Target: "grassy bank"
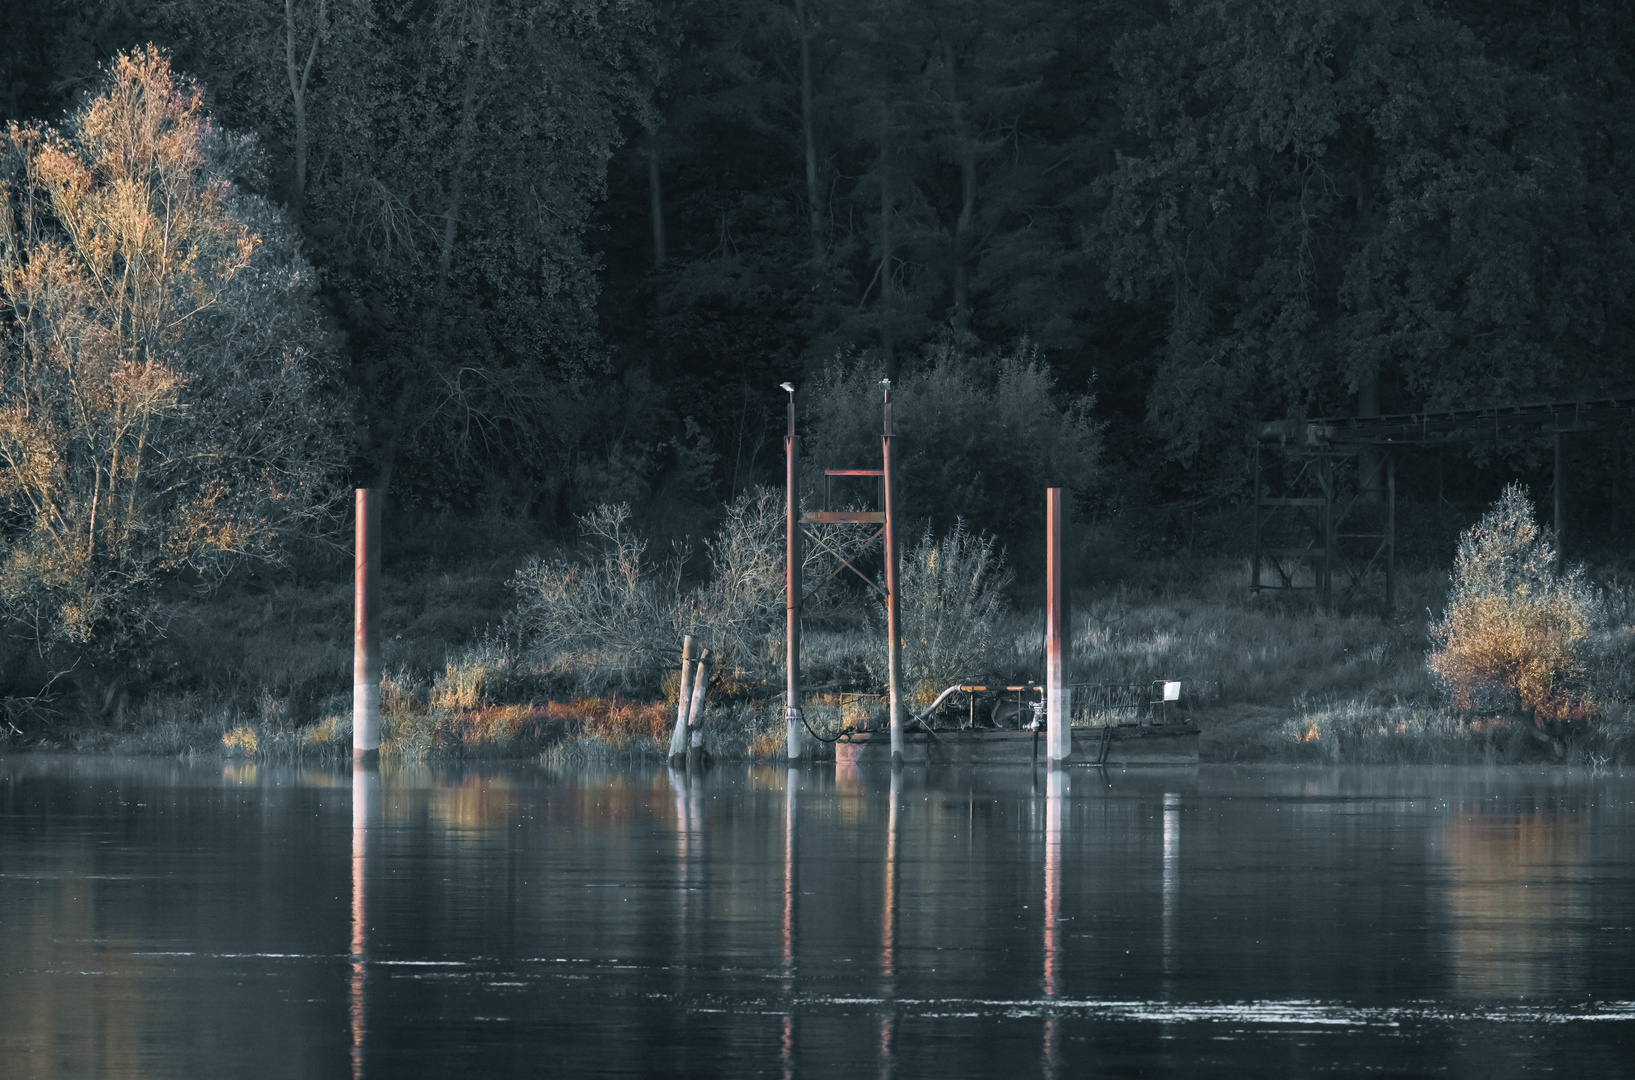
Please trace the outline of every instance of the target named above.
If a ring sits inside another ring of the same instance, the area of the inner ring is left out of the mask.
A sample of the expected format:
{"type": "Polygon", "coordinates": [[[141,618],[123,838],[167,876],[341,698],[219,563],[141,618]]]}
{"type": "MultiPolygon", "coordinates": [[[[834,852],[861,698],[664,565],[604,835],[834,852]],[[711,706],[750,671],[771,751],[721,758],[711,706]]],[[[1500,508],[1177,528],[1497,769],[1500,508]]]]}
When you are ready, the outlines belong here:
{"type": "MultiPolygon", "coordinates": [[[[1187,687],[1182,711],[1201,723],[1204,760],[1459,763],[1537,759],[1635,763],[1635,716],[1621,707],[1576,728],[1559,749],[1531,735],[1517,718],[1454,714],[1426,667],[1428,611],[1440,610],[1447,587],[1445,574],[1405,573],[1397,615],[1318,613],[1306,602],[1247,596],[1242,566],[1219,559],[1148,565],[1138,579],[1076,595],[1073,678],[1081,682],[1135,683],[1178,678],[1187,687]]],[[[535,757],[561,767],[661,758],[674,716],[675,678],[634,693],[577,693],[559,661],[543,666],[497,632],[515,599],[505,585],[519,557],[502,555],[478,561],[431,557],[396,568],[388,577],[384,610],[383,755],[401,761],[456,757],[535,757]]],[[[249,758],[345,759],[350,753],[350,593],[344,582],[308,580],[242,588],[191,608],[171,625],[166,645],[171,665],[155,684],[20,717],[10,746],[147,754],[219,754],[249,758]]],[[[756,681],[727,673],[712,686],[707,728],[710,751],[719,759],[777,758],[783,753],[782,703],[775,680],[756,681]]],[[[814,627],[804,645],[807,682],[816,688],[866,684],[881,649],[881,633],[866,624],[814,627]]],[[[1035,678],[1042,667],[1042,618],[1023,609],[998,619],[979,677],[1035,678]]],[[[808,710],[859,710],[858,702],[816,693],[808,710]]]]}

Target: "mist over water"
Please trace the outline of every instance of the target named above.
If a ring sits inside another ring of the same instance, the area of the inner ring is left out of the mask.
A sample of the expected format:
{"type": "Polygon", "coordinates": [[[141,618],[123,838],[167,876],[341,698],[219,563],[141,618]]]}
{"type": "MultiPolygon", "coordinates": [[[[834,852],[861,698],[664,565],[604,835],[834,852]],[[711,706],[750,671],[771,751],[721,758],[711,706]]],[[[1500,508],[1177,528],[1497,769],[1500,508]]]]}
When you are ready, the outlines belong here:
{"type": "Polygon", "coordinates": [[[538,1075],[861,1076],[1519,1075],[1547,1069],[1623,1071],[1635,1036],[1635,775],[1504,769],[1201,768],[1169,771],[860,771],[726,767],[695,778],[667,771],[551,777],[531,767],[393,768],[357,774],[292,767],[17,756],[0,760],[0,1068],[6,1077],[538,1075]]]}

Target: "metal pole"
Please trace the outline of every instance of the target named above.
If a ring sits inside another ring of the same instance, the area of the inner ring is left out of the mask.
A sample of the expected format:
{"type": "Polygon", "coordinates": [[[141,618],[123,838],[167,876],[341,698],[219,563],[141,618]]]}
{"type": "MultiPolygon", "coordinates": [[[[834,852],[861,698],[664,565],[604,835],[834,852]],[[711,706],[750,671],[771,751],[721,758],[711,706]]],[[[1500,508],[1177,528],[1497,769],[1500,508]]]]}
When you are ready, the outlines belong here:
{"type": "Polygon", "coordinates": [[[378,628],[380,553],[380,493],[376,489],[360,488],[355,490],[354,627],[353,746],[355,763],[363,763],[378,760],[380,743],[380,694],[381,666],[378,628]]]}
{"type": "Polygon", "coordinates": [[[669,757],[672,762],[685,755],[687,747],[688,721],[691,706],[693,666],[692,657],[693,638],[690,634],[684,636],[676,721],[669,747],[669,757]]]}
{"type": "Polygon", "coordinates": [[[1051,487],[1047,489],[1046,540],[1047,583],[1045,640],[1046,648],[1046,709],[1048,740],[1048,758],[1053,765],[1065,761],[1071,753],[1070,706],[1067,673],[1070,627],[1070,618],[1065,576],[1066,504],[1062,487],[1051,487]]]}
{"type": "Polygon", "coordinates": [[[882,439],[884,510],[884,549],[888,642],[888,660],[890,735],[893,766],[901,765],[903,759],[904,723],[901,689],[901,634],[898,583],[899,576],[898,555],[894,532],[893,436],[889,395],[889,380],[883,380],[883,430],[882,439]]]}
{"type": "Polygon", "coordinates": [[[786,448],[786,733],[788,760],[795,761],[802,756],[802,728],[800,668],[802,538],[799,516],[798,472],[798,438],[795,431],[795,410],[793,391],[789,395],[786,448]]]}

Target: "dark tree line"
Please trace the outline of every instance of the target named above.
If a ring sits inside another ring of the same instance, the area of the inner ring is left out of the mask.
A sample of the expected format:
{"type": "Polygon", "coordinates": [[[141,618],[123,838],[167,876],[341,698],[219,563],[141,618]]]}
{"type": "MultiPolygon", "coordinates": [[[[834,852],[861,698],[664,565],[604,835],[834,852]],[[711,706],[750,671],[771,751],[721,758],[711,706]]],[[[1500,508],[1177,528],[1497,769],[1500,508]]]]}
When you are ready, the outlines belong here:
{"type": "Polygon", "coordinates": [[[1178,2],[815,0],[16,0],[0,50],[0,110],[15,117],[55,117],[115,51],[151,39],[204,84],[222,123],[261,136],[272,194],[298,223],[358,390],[358,478],[388,473],[394,492],[436,507],[503,498],[555,522],[598,500],[693,507],[777,475],[783,378],[814,377],[837,352],[870,352],[885,370],[905,374],[950,351],[997,357],[1029,339],[1066,395],[1098,394],[1110,496],[1201,500],[1242,490],[1247,433],[1256,420],[1619,392],[1629,388],[1635,179],[1635,13],[1621,0],[1185,0],[1178,2]]]}

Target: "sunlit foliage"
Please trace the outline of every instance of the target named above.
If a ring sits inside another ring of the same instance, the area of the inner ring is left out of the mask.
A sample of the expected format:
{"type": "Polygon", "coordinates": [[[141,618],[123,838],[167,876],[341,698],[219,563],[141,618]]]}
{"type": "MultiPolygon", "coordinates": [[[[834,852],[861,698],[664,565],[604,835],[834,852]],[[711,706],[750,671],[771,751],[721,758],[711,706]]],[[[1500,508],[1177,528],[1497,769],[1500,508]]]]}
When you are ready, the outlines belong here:
{"type": "Polygon", "coordinates": [[[1512,483],[1485,516],[1462,534],[1455,569],[1453,589],[1443,619],[1430,627],[1436,647],[1429,657],[1430,668],[1441,678],[1457,708],[1470,709],[1502,701],[1532,714],[1537,720],[1561,720],[1583,715],[1588,706],[1582,689],[1583,651],[1591,635],[1596,600],[1579,567],[1563,571],[1551,539],[1535,522],[1533,507],[1520,486],[1512,483]]]}
{"type": "Polygon", "coordinates": [[[332,480],[343,458],[344,397],[319,406],[332,361],[312,307],[312,277],[289,230],[265,202],[233,186],[232,173],[254,170],[254,148],[212,127],[197,87],[173,72],[165,55],[151,48],[115,58],[100,91],[61,128],[12,126],[0,140],[0,591],[0,611],[41,641],[120,650],[154,624],[160,587],[167,579],[208,585],[246,558],[275,558],[281,536],[314,520],[332,494],[332,480]]]}

